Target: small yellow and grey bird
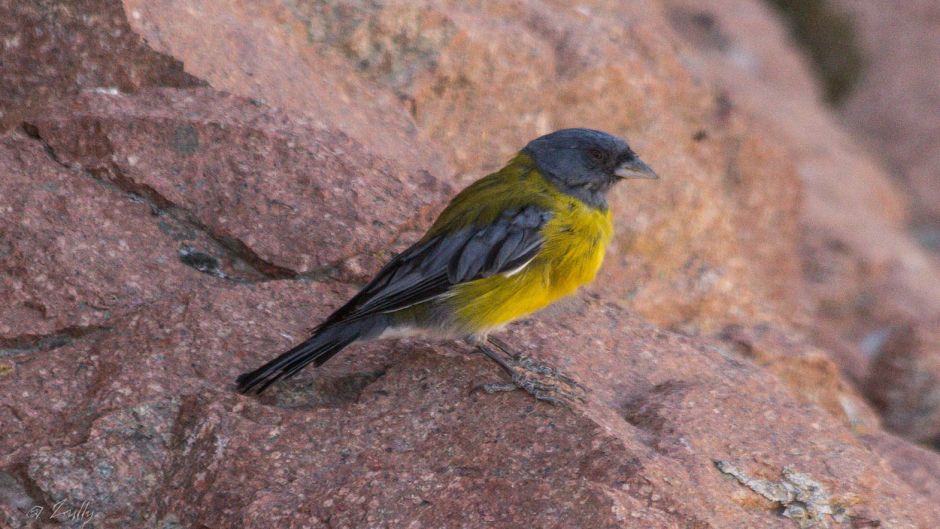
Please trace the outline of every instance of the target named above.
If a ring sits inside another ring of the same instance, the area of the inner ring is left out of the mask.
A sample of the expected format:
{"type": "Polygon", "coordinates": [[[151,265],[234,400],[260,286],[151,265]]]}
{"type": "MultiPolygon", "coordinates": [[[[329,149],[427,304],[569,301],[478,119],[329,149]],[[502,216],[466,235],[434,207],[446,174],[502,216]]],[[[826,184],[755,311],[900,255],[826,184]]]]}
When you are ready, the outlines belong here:
{"type": "Polygon", "coordinates": [[[488,335],[511,321],[536,312],[593,280],[600,267],[614,227],[606,196],[613,185],[624,178],[658,178],[621,138],[595,130],[576,128],[556,131],[531,141],[504,168],[474,182],[455,197],[420,240],[390,260],[364,288],[317,327],[308,339],[257,369],[237,377],[238,391],[261,393],[273,383],[292,376],[311,363],[318,367],[354,341],[421,334],[440,338],[466,338],[511,374],[515,384],[546,400],[555,400],[521,370],[551,371],[530,361],[521,362],[502,341],[488,335]],[[492,344],[511,358],[502,358],[486,344],[492,344]]]}

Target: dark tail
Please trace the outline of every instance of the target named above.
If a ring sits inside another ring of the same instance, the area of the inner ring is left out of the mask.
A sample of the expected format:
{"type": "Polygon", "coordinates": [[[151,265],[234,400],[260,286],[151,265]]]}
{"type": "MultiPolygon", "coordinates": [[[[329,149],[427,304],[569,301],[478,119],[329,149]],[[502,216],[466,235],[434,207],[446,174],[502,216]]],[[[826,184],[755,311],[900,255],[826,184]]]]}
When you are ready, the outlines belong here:
{"type": "Polygon", "coordinates": [[[259,394],[276,382],[293,376],[313,361],[315,366],[320,366],[357,339],[373,337],[384,329],[384,325],[377,325],[378,322],[362,320],[352,322],[336,324],[319,329],[308,339],[255,370],[241,375],[236,380],[239,393],[252,393],[259,394]]]}

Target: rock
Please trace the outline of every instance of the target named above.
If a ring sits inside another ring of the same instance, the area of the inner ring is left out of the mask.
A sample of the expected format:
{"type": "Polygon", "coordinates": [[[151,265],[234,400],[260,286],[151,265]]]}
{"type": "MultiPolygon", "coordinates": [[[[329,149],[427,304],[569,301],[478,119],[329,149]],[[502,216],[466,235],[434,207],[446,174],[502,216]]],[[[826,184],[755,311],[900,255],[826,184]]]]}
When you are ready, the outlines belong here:
{"type": "Polygon", "coordinates": [[[50,0],[23,2],[16,0],[3,0],[0,4],[0,35],[4,35],[0,50],[3,66],[0,70],[0,131],[8,130],[52,101],[72,96],[81,91],[132,92],[150,86],[191,87],[205,85],[203,81],[184,72],[181,63],[174,58],[155,51],[129,26],[120,2],[112,0],[50,0]]]}
{"type": "Polygon", "coordinates": [[[168,292],[187,287],[198,274],[181,263],[177,255],[182,244],[198,245],[204,241],[195,233],[178,243],[161,230],[161,217],[147,204],[81,171],[65,167],[37,141],[19,133],[0,139],[0,162],[4,176],[0,181],[0,210],[5,220],[0,228],[0,268],[4,269],[0,282],[5,302],[0,310],[0,345],[6,354],[53,348],[105,329],[113,315],[151,302],[168,292]]]}
{"type": "Polygon", "coordinates": [[[707,529],[733,527],[882,527],[924,529],[940,526],[932,480],[933,456],[880,432],[879,420],[840,371],[861,383],[883,369],[890,392],[882,408],[915,438],[932,431],[929,388],[912,383],[912,358],[929,365],[938,286],[935,266],[906,233],[905,197],[816,100],[816,86],[774,18],[754,0],[560,5],[536,3],[281,2],[124,0],[126,23],[149,44],[144,53],[165,54],[214,88],[146,88],[131,94],[90,92],[56,102],[0,141],[0,208],[0,262],[6,305],[0,357],[0,524],[25,526],[32,505],[48,511],[61,501],[105,527],[630,527],[707,529]],[[527,140],[553,128],[588,124],[624,135],[664,177],[660,182],[622,186],[612,198],[619,233],[598,283],[568,302],[507,329],[507,342],[581,383],[583,400],[555,408],[522,392],[487,394],[480,385],[506,379],[502,371],[461,343],[411,340],[355,345],[318,370],[309,369],[257,399],[235,394],[233,378],[292,345],[351,295],[394,252],[416,239],[456,187],[497,167],[527,140]],[[906,321],[918,342],[898,347],[888,331],[906,321]],[[898,411],[909,401],[922,406],[906,417],[898,411]]]}
{"type": "Polygon", "coordinates": [[[8,303],[0,327],[0,347],[17,352],[59,346],[74,338],[105,328],[112,315],[141,305],[179,289],[189,288],[196,271],[231,280],[253,280],[309,274],[347,274],[364,281],[365,268],[383,261],[400,236],[415,238],[414,225],[428,222],[433,209],[439,208],[448,189],[425,172],[407,174],[396,165],[362,153],[362,147],[343,135],[285,119],[283,115],[241,99],[204,91],[186,92],[167,91],[130,96],[87,93],[26,126],[36,141],[19,134],[5,139],[2,154],[7,171],[0,206],[20,221],[4,226],[0,258],[8,272],[1,279],[8,303]],[[399,192],[424,198],[410,204],[396,200],[399,192]],[[379,237],[370,240],[363,226],[381,227],[379,237]],[[348,214],[354,195],[360,208],[348,214]]]}
{"type": "Polygon", "coordinates": [[[136,96],[86,95],[47,111],[46,115],[29,123],[63,163],[75,164],[126,191],[140,195],[158,207],[180,212],[182,217],[237,254],[260,274],[274,278],[328,273],[351,258],[385,254],[401,232],[425,227],[451,191],[425,170],[411,171],[376,155],[346,135],[238,98],[204,91],[153,90],[136,96]],[[377,228],[381,237],[372,238],[366,227],[377,228]]]}
{"type": "MultiPolygon", "coordinates": [[[[878,350],[865,385],[865,392],[884,417],[886,426],[904,436],[918,441],[940,443],[940,340],[936,334],[916,326],[908,325],[890,329],[878,350]]],[[[936,320],[934,330],[940,325],[940,320],[936,320]]]]}
{"type": "Polygon", "coordinates": [[[854,385],[847,382],[828,353],[813,346],[810,340],[793,332],[765,326],[750,328],[732,325],[725,328],[717,335],[719,346],[729,353],[734,353],[763,367],[778,377],[790,388],[795,398],[801,402],[818,405],[854,431],[861,433],[878,431],[881,425],[879,416],[854,385]]]}
{"type": "Polygon", "coordinates": [[[408,170],[428,170],[440,177],[451,172],[425,135],[421,133],[396,95],[382,90],[355,73],[355,69],[328,53],[319,53],[310,44],[311,37],[295,16],[296,5],[279,2],[200,0],[196,2],[175,0],[143,1],[130,0],[123,2],[130,26],[158,50],[181,60],[189,73],[207,81],[215,88],[243,96],[295,113],[306,113],[315,125],[340,130],[374,153],[398,163],[408,170]]]}
{"type": "MultiPolygon", "coordinates": [[[[840,0],[834,3],[851,16],[866,58],[864,77],[840,110],[849,126],[864,136],[867,148],[883,159],[888,173],[907,195],[911,206],[910,224],[918,241],[935,252],[940,250],[940,151],[937,142],[940,120],[934,110],[940,103],[940,93],[935,88],[940,81],[940,27],[937,6],[929,2],[914,0],[898,2],[853,2],[840,0]],[[884,10],[890,8],[892,16],[883,18],[884,10]]],[[[865,386],[874,402],[883,409],[889,427],[913,440],[936,440],[940,387],[937,367],[940,363],[940,311],[936,300],[937,274],[922,269],[917,279],[900,284],[890,278],[895,271],[865,262],[866,268],[873,269],[882,277],[866,288],[861,305],[875,325],[856,332],[874,361],[865,386]],[[894,298],[887,311],[871,299],[894,298]],[[920,374],[911,369],[924,369],[920,374]]],[[[933,258],[933,269],[940,268],[940,262],[933,258]]]]}
{"type": "Polygon", "coordinates": [[[15,475],[3,471],[0,475],[0,522],[12,529],[20,529],[28,526],[30,522],[29,516],[31,511],[35,506],[34,500],[29,495],[22,483],[15,475]]]}
{"type": "Polygon", "coordinates": [[[886,433],[877,433],[862,437],[873,450],[884,458],[895,472],[913,489],[920,495],[915,508],[924,512],[932,512],[934,516],[940,515],[940,468],[940,456],[935,452],[914,445],[902,439],[886,433]]]}
{"type": "Polygon", "coordinates": [[[714,459],[729,462],[746,475],[779,479],[783,472],[798,472],[825,488],[813,503],[847,521],[882,521],[896,527],[929,527],[937,521],[927,512],[907,509],[913,492],[843,427],[817,406],[799,403],[777,379],[749,362],[645,324],[618,307],[586,295],[580,308],[514,325],[507,339],[515,346],[563,370],[586,387],[586,401],[570,410],[536,402],[523,392],[489,395],[474,388],[503,377],[498,368],[464,346],[415,342],[356,345],[319,371],[308,371],[259,400],[233,394],[232,378],[277,350],[348,295],[327,284],[294,280],[215,286],[205,286],[167,298],[127,317],[99,341],[80,340],[68,348],[33,353],[14,379],[0,379],[0,392],[15,385],[20,398],[10,404],[28,422],[47,423],[46,447],[20,451],[17,460],[27,459],[30,478],[45,498],[85,502],[111,526],[175,521],[183,526],[344,527],[371,525],[446,527],[506,526],[589,527],[727,527],[730,522],[762,527],[794,527],[776,505],[715,467],[714,459]],[[72,443],[64,424],[25,413],[39,395],[66,391],[37,386],[37,370],[52,359],[69,365],[84,357],[96,383],[73,399],[89,410],[118,410],[90,420],[84,442],[72,443]]]}
{"type": "Polygon", "coordinates": [[[837,0],[835,4],[851,15],[866,61],[863,77],[841,110],[852,128],[863,133],[875,152],[887,162],[889,174],[899,182],[911,199],[914,221],[923,230],[940,228],[940,181],[936,176],[940,170],[940,148],[937,141],[940,128],[940,118],[935,110],[940,106],[940,94],[936,89],[940,79],[940,25],[937,21],[940,11],[935,3],[920,0],[857,2],[837,0]],[[886,9],[891,9],[891,17],[883,17],[886,9]]]}
{"type": "Polygon", "coordinates": [[[879,341],[890,329],[912,324],[921,334],[937,336],[936,318],[940,315],[940,265],[908,234],[906,197],[884,170],[872,150],[861,148],[822,104],[808,69],[798,60],[768,8],[747,0],[715,0],[707,2],[669,1],[674,26],[693,46],[688,61],[700,75],[718,84],[727,92],[729,101],[782,135],[780,140],[790,148],[804,186],[800,241],[804,282],[817,343],[834,358],[842,370],[859,383],[878,374],[870,362],[878,353],[879,341]]]}
{"type": "Polygon", "coordinates": [[[162,470],[167,461],[180,404],[178,400],[170,398],[159,402],[143,404],[102,416],[93,422],[86,441],[80,445],[61,449],[40,449],[30,459],[27,472],[32,483],[42,491],[56,511],[73,510],[75,518],[90,525],[113,524],[115,519],[122,519],[124,524],[140,524],[144,522],[142,507],[147,505],[151,496],[162,483],[162,470]]]}

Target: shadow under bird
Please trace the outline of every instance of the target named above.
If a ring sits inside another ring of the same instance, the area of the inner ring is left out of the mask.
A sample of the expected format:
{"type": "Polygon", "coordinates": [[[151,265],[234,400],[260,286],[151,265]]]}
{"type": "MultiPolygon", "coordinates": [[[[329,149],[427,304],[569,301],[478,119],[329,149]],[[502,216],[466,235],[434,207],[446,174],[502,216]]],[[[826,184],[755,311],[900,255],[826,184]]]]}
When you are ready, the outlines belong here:
{"type": "Polygon", "coordinates": [[[560,402],[557,383],[544,382],[547,377],[574,382],[532,359],[512,352],[508,346],[489,333],[520,317],[536,312],[595,279],[613,231],[612,217],[606,199],[607,192],[620,180],[635,178],[657,179],[653,170],[641,160],[622,139],[600,131],[577,128],[560,130],[532,140],[503,168],[476,181],[454,197],[424,236],[417,242],[390,260],[361,291],[314,329],[312,336],[259,368],[237,377],[238,391],[260,393],[278,381],[293,376],[310,363],[319,366],[355,341],[416,335],[467,339],[510,374],[514,383],[498,389],[523,388],[542,400],[560,402]]]}

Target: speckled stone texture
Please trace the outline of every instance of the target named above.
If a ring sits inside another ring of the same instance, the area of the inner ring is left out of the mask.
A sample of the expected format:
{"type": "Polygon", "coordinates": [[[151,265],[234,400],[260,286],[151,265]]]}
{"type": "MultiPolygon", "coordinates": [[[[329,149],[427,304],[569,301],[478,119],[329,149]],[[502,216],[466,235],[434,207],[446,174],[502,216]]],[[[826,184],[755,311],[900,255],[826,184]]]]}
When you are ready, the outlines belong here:
{"type": "Polygon", "coordinates": [[[114,323],[114,330],[55,350],[33,354],[2,387],[16,384],[18,399],[8,405],[15,420],[3,447],[15,475],[51,502],[65,497],[89,501],[102,527],[167,524],[260,527],[572,527],[726,527],[729,519],[748,527],[793,527],[794,521],[778,515],[778,508],[719,471],[713,460],[730,461],[751,475],[775,481],[786,466],[807,474],[826,487],[825,504],[846,511],[845,520],[880,520],[894,527],[928,528],[938,514],[850,431],[816,405],[798,402],[782,382],[748,361],[651,326],[597,296],[585,296],[576,307],[513,327],[508,341],[569,373],[587,387],[587,401],[570,410],[536,402],[523,392],[488,396],[474,388],[502,377],[497,367],[462,346],[443,347],[422,342],[359,346],[316,373],[307,372],[258,401],[231,393],[231,378],[261,359],[261,352],[283,347],[349,292],[326,283],[278,280],[252,284],[204,287],[169,297],[114,323]],[[83,366],[72,385],[38,386],[27,381],[66,378],[75,368],[47,374],[49,356],[63,366],[83,366]],[[64,401],[83,405],[38,405],[51,390],[64,401]],[[36,431],[49,435],[37,442],[36,431]]]}
{"type": "MultiPolygon", "coordinates": [[[[74,28],[65,60],[111,54],[113,73],[133,72],[139,62],[166,67],[211,88],[154,81],[116,90],[87,90],[37,110],[31,98],[13,98],[17,126],[0,139],[0,446],[0,528],[63,527],[52,513],[70,508],[72,526],[182,528],[683,528],[937,528],[940,524],[939,455],[882,431],[882,421],[911,439],[936,442],[936,379],[918,377],[931,362],[937,271],[904,233],[905,204],[883,173],[814,99],[815,87],[778,23],[754,0],[629,2],[331,2],[126,0],[87,7],[129,33],[74,28]],[[485,394],[479,385],[506,379],[502,371],[463,344],[412,340],[359,345],[255,399],[234,393],[233,378],[300,340],[317,322],[347,299],[394,252],[415,240],[456,189],[500,164],[532,136],[568,125],[589,125],[626,135],[664,179],[620,186],[612,198],[618,233],[598,282],[572,299],[505,331],[511,345],[567,373],[584,386],[584,401],[559,409],[520,392],[485,394]],[[839,178],[848,170],[866,185],[856,190],[839,178]],[[703,24],[702,12],[732,16],[703,24]]],[[[44,12],[43,27],[63,27],[77,12],[61,6],[44,12]]],[[[93,86],[36,69],[65,95],[93,86]]]]}
{"type": "Polygon", "coordinates": [[[205,81],[186,73],[178,60],[154,50],[145,43],[142,36],[132,31],[120,2],[112,0],[1,0],[0,8],[0,51],[2,66],[0,70],[0,132],[16,127],[24,117],[38,111],[47,103],[85,91],[114,91],[131,92],[151,86],[190,87],[205,85],[205,81]]]}
{"type": "Polygon", "coordinates": [[[205,90],[189,91],[162,90],[131,97],[90,94],[44,112],[27,125],[51,149],[62,164],[74,164],[125,191],[135,193],[159,207],[183,212],[185,219],[244,256],[260,272],[275,277],[322,274],[352,258],[385,251],[400,232],[425,226],[450,193],[450,188],[425,170],[410,170],[390,160],[372,155],[364,146],[341,133],[236,97],[219,97],[205,90]]]}

